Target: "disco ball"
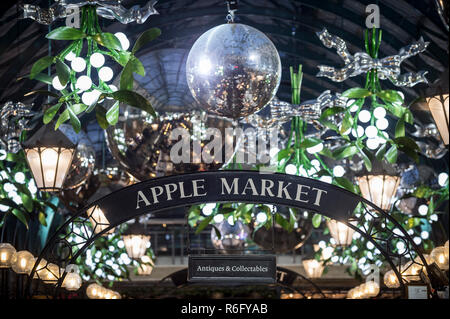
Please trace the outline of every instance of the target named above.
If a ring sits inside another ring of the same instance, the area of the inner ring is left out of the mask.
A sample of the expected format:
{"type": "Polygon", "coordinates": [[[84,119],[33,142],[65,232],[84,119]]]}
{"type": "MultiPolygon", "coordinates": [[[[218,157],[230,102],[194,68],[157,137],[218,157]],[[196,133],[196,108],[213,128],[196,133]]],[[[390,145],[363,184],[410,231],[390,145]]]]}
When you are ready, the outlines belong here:
{"type": "Polygon", "coordinates": [[[252,239],[254,243],[266,250],[273,250],[277,253],[283,253],[290,252],[299,248],[304,244],[311,235],[312,231],[312,222],[308,219],[299,216],[297,219],[297,226],[290,232],[279,225],[275,223],[274,227],[267,228],[265,227],[256,228],[254,224],[250,224],[250,228],[252,232],[252,239]]]}
{"type": "Polygon", "coordinates": [[[277,50],[272,42],[263,33],[252,27],[241,24],[228,23],[214,27],[199,37],[190,50],[186,64],[186,74],[188,85],[193,96],[204,110],[210,113],[234,119],[247,116],[263,108],[275,96],[281,80],[281,63],[277,50]]]}
{"type": "Polygon", "coordinates": [[[98,175],[90,175],[84,183],[77,187],[70,189],[63,189],[58,195],[59,198],[68,211],[75,214],[88,204],[88,200],[93,194],[97,192],[101,184],[100,180],[98,175]]]}
{"type": "Polygon", "coordinates": [[[75,144],[77,144],[77,148],[73,158],[71,166],[64,182],[63,189],[74,189],[85,183],[85,182],[92,173],[95,166],[95,151],[92,144],[87,135],[87,134],[81,131],[77,134],[73,129],[71,125],[63,124],[58,128],[75,144]]]}
{"type": "MultiPolygon", "coordinates": [[[[116,125],[107,129],[106,133],[108,146],[113,156],[126,171],[140,181],[159,176],[165,176],[184,173],[219,169],[226,162],[224,145],[226,137],[222,141],[221,157],[213,152],[209,153],[212,158],[212,162],[208,163],[202,157],[198,160],[200,155],[197,148],[193,146],[193,140],[206,146],[211,139],[206,133],[207,128],[218,128],[224,138],[226,129],[232,127],[232,122],[225,118],[193,112],[188,114],[176,113],[162,115],[156,119],[133,107],[127,107],[116,125]],[[180,138],[170,139],[171,132],[177,128],[183,128],[187,130],[191,138],[189,149],[191,158],[189,162],[174,163],[170,156],[171,150],[180,138]]],[[[202,152],[207,150],[203,147],[202,152]]]]}
{"type": "Polygon", "coordinates": [[[217,235],[216,230],[212,227],[211,234],[211,241],[214,247],[222,253],[229,254],[236,253],[236,250],[241,250],[244,248],[246,239],[247,239],[249,232],[249,228],[240,221],[236,221],[232,226],[225,220],[215,226],[220,233],[220,239],[217,235]]]}

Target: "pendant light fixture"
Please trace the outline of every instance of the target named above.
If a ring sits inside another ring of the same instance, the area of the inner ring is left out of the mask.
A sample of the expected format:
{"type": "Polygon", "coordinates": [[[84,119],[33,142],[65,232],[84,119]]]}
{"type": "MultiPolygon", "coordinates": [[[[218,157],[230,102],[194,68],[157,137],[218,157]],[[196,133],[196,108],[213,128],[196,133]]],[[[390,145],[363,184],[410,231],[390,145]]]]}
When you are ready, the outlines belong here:
{"type": "Polygon", "coordinates": [[[426,100],[429,109],[438,129],[442,139],[445,145],[449,145],[449,78],[449,72],[447,68],[436,82],[431,85],[426,94],[427,95],[426,100]]]}

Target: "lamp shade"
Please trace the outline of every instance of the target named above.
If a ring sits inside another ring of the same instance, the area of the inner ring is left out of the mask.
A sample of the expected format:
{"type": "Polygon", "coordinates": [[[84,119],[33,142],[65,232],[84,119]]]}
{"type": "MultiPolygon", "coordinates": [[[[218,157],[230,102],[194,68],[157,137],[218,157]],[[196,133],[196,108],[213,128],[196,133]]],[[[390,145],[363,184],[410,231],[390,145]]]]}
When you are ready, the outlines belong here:
{"type": "Polygon", "coordinates": [[[12,266],[13,256],[16,252],[16,250],[11,244],[7,243],[0,243],[0,268],[9,268],[12,266]]]}
{"type": "Polygon", "coordinates": [[[361,285],[361,288],[362,286],[364,296],[369,298],[374,297],[375,297],[379,294],[380,288],[378,284],[374,281],[370,280],[372,281],[367,281],[367,282],[361,285]]]}
{"type": "Polygon", "coordinates": [[[25,250],[17,252],[13,255],[12,262],[12,270],[18,274],[29,274],[31,271],[33,267],[35,262],[34,257],[31,253],[25,250]]]}
{"type": "Polygon", "coordinates": [[[136,219],[135,223],[131,224],[122,236],[127,253],[130,258],[135,259],[142,258],[140,257],[144,256],[148,245],[150,241],[150,236],[145,234],[146,230],[136,219]]]}
{"type": "Polygon", "coordinates": [[[61,190],[63,184],[71,164],[76,147],[60,130],[55,130],[49,125],[45,125],[38,130],[33,136],[22,144],[28,164],[30,168],[36,184],[38,188],[43,191],[54,192],[61,190]]]}
{"type": "Polygon", "coordinates": [[[449,86],[448,79],[449,75],[448,68],[434,84],[427,90],[427,94],[426,101],[432,116],[435,122],[443,141],[445,145],[449,145],[449,86]]]}
{"type": "Polygon", "coordinates": [[[323,272],[324,268],[323,264],[315,259],[307,259],[302,261],[303,265],[304,268],[306,273],[309,278],[320,278],[323,272]]]}
{"type": "Polygon", "coordinates": [[[449,260],[448,255],[446,255],[444,246],[440,246],[433,249],[430,255],[432,261],[437,264],[438,267],[443,270],[448,270],[449,268],[449,260]]]}
{"type": "Polygon", "coordinates": [[[145,255],[140,258],[141,260],[141,264],[137,269],[137,274],[142,276],[145,275],[151,275],[154,265],[153,261],[152,260],[148,255],[145,255]]]}
{"type": "Polygon", "coordinates": [[[89,299],[100,299],[99,295],[100,297],[101,292],[104,288],[101,286],[97,284],[93,283],[94,284],[90,284],[86,289],[86,293],[89,299]]]}
{"type": "Polygon", "coordinates": [[[82,282],[82,280],[79,274],[78,273],[70,272],[72,273],[67,273],[64,279],[62,286],[68,290],[70,291],[74,291],[78,290],[81,286],[82,282]]]}
{"type": "Polygon", "coordinates": [[[380,175],[367,175],[356,177],[363,197],[377,206],[386,211],[390,210],[392,206],[392,201],[397,191],[400,181],[400,177],[386,174],[380,175]]]}
{"type": "Polygon", "coordinates": [[[389,288],[396,288],[400,287],[400,283],[397,276],[393,270],[389,270],[389,271],[385,273],[384,278],[384,284],[389,288]]]}
{"type": "MultiPolygon", "coordinates": [[[[353,236],[355,230],[349,227],[345,224],[341,222],[334,220],[330,219],[332,220],[327,220],[327,227],[329,228],[330,232],[331,235],[336,242],[337,247],[338,246],[347,246],[351,244],[353,236]]],[[[357,225],[357,221],[352,221],[349,223],[355,226],[357,225]]]]}
{"type": "MultiPolygon", "coordinates": [[[[99,206],[95,205],[95,206],[90,207],[86,212],[93,228],[94,233],[99,233],[103,231],[110,226],[110,224],[103,211],[99,206]]],[[[115,229],[113,228],[109,230],[104,234],[109,234],[113,233],[115,229]]]]}

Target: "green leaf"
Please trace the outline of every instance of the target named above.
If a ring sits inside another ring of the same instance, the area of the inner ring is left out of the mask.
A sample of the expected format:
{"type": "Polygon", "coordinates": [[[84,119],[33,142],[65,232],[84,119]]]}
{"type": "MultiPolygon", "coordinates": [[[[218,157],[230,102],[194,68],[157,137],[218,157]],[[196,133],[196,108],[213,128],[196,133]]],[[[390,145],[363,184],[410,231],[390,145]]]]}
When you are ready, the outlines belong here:
{"type": "Polygon", "coordinates": [[[333,152],[333,157],[337,160],[343,159],[354,155],[358,153],[359,152],[358,148],[354,145],[352,145],[348,146],[339,148],[333,152]]]}
{"type": "Polygon", "coordinates": [[[56,70],[58,77],[59,80],[62,86],[65,86],[67,83],[69,79],[70,75],[70,68],[64,62],[57,58],[56,61],[56,70]]]}
{"type": "Polygon", "coordinates": [[[313,215],[312,220],[312,224],[314,228],[319,228],[322,220],[322,216],[321,215],[316,213],[316,214],[313,215]]]}
{"type": "Polygon", "coordinates": [[[352,88],[343,92],[342,95],[344,97],[355,99],[363,98],[367,97],[371,95],[371,92],[368,90],[364,88],[352,88]]]}
{"type": "Polygon", "coordinates": [[[289,229],[289,224],[288,220],[285,219],[281,214],[277,212],[274,216],[275,218],[275,222],[279,225],[284,229],[288,231],[289,229]]]}
{"type": "Polygon", "coordinates": [[[86,34],[80,30],[75,28],[64,26],[53,30],[49,33],[46,36],[47,39],[56,40],[75,40],[82,39],[86,37],[86,34]]]}
{"type": "Polygon", "coordinates": [[[38,74],[52,64],[54,60],[54,57],[50,56],[45,56],[36,61],[33,65],[29,76],[30,79],[34,79],[36,76],[38,74]]]}
{"type": "Polygon", "coordinates": [[[387,103],[384,107],[387,111],[393,115],[398,118],[402,118],[403,117],[405,122],[411,124],[413,123],[414,119],[413,115],[410,110],[405,107],[399,105],[395,105],[387,103]]]}
{"type": "Polygon", "coordinates": [[[8,198],[2,198],[4,199],[0,199],[0,204],[3,205],[7,206],[11,208],[20,209],[20,207],[13,201],[8,198]]]}
{"type": "Polygon", "coordinates": [[[328,108],[323,111],[321,115],[320,119],[324,119],[337,114],[341,113],[345,111],[345,108],[341,107],[331,107],[333,108],[328,108]]]}
{"type": "Polygon", "coordinates": [[[120,78],[120,90],[132,90],[133,88],[133,84],[134,80],[133,75],[133,66],[131,62],[129,61],[122,70],[120,78]]]}
{"type": "Polygon", "coordinates": [[[38,217],[38,219],[41,225],[46,226],[47,226],[46,217],[46,216],[43,212],[39,212],[38,217]]]}
{"type": "Polygon", "coordinates": [[[119,90],[115,92],[114,92],[110,95],[116,100],[128,105],[133,106],[145,111],[155,117],[156,117],[156,114],[152,106],[149,101],[139,94],[135,92],[127,90],[119,90]]]}
{"type": "Polygon", "coordinates": [[[220,240],[221,238],[221,234],[219,229],[213,224],[212,225],[212,226],[218,239],[220,240]]]}
{"type": "Polygon", "coordinates": [[[45,90],[36,90],[29,92],[23,95],[25,96],[29,96],[35,94],[45,95],[54,97],[59,98],[59,95],[55,93],[45,90]]]}
{"type": "Polygon", "coordinates": [[[375,155],[376,159],[380,161],[382,160],[385,155],[387,148],[388,144],[386,143],[384,143],[377,151],[375,155]]]}
{"type": "Polygon", "coordinates": [[[34,79],[47,84],[52,84],[52,78],[47,74],[41,73],[39,73],[35,75],[34,79]]]}
{"type": "MultiPolygon", "coordinates": [[[[63,123],[70,119],[69,111],[66,109],[65,111],[61,113],[56,123],[55,128],[56,129],[63,123]]],[[[77,115],[81,113],[86,110],[87,106],[84,104],[73,104],[71,108],[73,112],[77,115]]]]}
{"type": "Polygon", "coordinates": [[[364,151],[363,149],[358,147],[359,149],[359,154],[363,159],[363,161],[367,170],[370,172],[372,169],[372,163],[368,156],[367,155],[364,151]]]}
{"type": "Polygon", "coordinates": [[[31,213],[33,210],[33,202],[32,198],[27,195],[22,193],[21,196],[22,201],[23,205],[27,211],[31,213]]]}
{"type": "Polygon", "coordinates": [[[61,107],[62,103],[59,103],[47,109],[44,113],[43,120],[44,124],[47,124],[52,121],[52,120],[61,107]]]}
{"type": "Polygon", "coordinates": [[[16,209],[13,209],[12,212],[26,227],[28,230],[28,222],[29,218],[28,214],[25,213],[20,210],[16,209]]]}
{"type": "Polygon", "coordinates": [[[384,90],[377,92],[376,95],[383,100],[386,101],[393,103],[403,103],[403,99],[401,95],[397,92],[399,91],[391,90],[384,90]]]}
{"type": "Polygon", "coordinates": [[[135,53],[146,44],[151,41],[152,41],[161,35],[161,30],[158,28],[152,28],[143,32],[138,38],[132,49],[132,53],[134,54],[135,53]]]}
{"type": "Polygon", "coordinates": [[[99,105],[96,108],[96,116],[98,123],[102,129],[107,129],[109,125],[109,124],[106,118],[106,110],[103,106],[99,105]]]}
{"type": "Polygon", "coordinates": [[[354,193],[357,193],[356,187],[355,186],[351,181],[346,178],[342,177],[335,177],[334,180],[337,184],[337,185],[354,193]]]}
{"type": "Polygon", "coordinates": [[[387,161],[392,164],[397,162],[398,152],[397,147],[396,145],[392,145],[388,151],[387,151],[385,155],[384,155],[387,161]]]}
{"type": "Polygon", "coordinates": [[[321,143],[322,143],[322,140],[314,137],[309,137],[311,138],[306,138],[300,143],[299,148],[303,148],[304,149],[312,147],[321,143]]]}
{"type": "Polygon", "coordinates": [[[353,124],[353,120],[350,114],[347,112],[343,118],[341,126],[339,130],[339,133],[342,135],[346,132],[351,128],[353,124]]]}
{"type": "Polygon", "coordinates": [[[118,122],[119,116],[119,102],[117,102],[107,111],[106,116],[106,118],[108,122],[110,125],[114,125],[118,122]]]}
{"type": "Polygon", "coordinates": [[[130,63],[133,72],[138,74],[142,76],[145,76],[145,69],[140,60],[134,57],[132,57],[128,63],[130,63]]]}
{"type": "Polygon", "coordinates": [[[401,137],[405,136],[405,127],[404,114],[397,122],[395,129],[395,138],[401,137]]]}
{"type": "Polygon", "coordinates": [[[277,155],[278,161],[280,161],[290,156],[291,153],[292,155],[293,149],[291,148],[285,148],[287,149],[283,149],[279,151],[277,155]]]}
{"type": "Polygon", "coordinates": [[[206,217],[199,225],[196,230],[195,233],[197,235],[207,227],[210,223],[214,216],[213,215],[209,215],[211,216],[206,217]]]}
{"type": "Polygon", "coordinates": [[[130,52],[126,51],[118,51],[116,55],[113,56],[114,60],[119,63],[122,67],[126,67],[125,66],[129,61],[131,57],[132,56],[130,52]]]}
{"type": "Polygon", "coordinates": [[[91,37],[97,42],[97,43],[109,49],[114,50],[121,51],[123,50],[121,44],[119,40],[114,34],[106,32],[102,33],[98,33],[91,37]]]}
{"type": "Polygon", "coordinates": [[[69,114],[70,122],[73,128],[76,133],[79,133],[81,129],[81,125],[80,121],[77,116],[72,109],[70,105],[67,105],[67,110],[69,114]]]}

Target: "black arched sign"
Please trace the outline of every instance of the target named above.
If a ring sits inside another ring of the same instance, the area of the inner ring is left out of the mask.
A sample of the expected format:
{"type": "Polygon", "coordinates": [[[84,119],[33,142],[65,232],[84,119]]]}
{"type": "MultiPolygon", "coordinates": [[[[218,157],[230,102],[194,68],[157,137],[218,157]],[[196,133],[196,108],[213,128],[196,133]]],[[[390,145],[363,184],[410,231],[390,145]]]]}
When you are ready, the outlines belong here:
{"type": "MultiPolygon", "coordinates": [[[[419,256],[419,264],[426,268],[428,274],[432,274],[430,267],[409,234],[394,218],[372,203],[357,195],[337,186],[311,179],[292,175],[254,171],[241,171],[226,170],[222,171],[211,171],[156,178],[129,186],[112,193],[88,205],[65,223],[51,238],[37,259],[29,278],[27,291],[31,292],[32,277],[41,279],[40,270],[52,270],[52,263],[58,264],[60,273],[55,274],[53,283],[57,289],[61,286],[66,275],[65,267],[73,262],[99,237],[123,223],[142,215],[150,214],[156,218],[164,215],[171,208],[211,202],[240,202],[274,204],[313,211],[346,224],[373,245],[385,258],[398,278],[400,287],[405,288],[406,280],[402,279],[402,275],[399,270],[399,264],[407,258],[417,263],[415,256],[419,256]],[[392,241],[403,241],[405,250],[399,254],[395,249],[392,241]],[[384,234],[377,231],[374,224],[383,225],[384,234]],[[76,233],[75,228],[94,230],[76,233]],[[68,241],[70,236],[78,237],[75,242],[68,241]],[[354,214],[356,207],[361,213],[354,214]]],[[[47,278],[46,282],[52,282],[47,278]]]]}

